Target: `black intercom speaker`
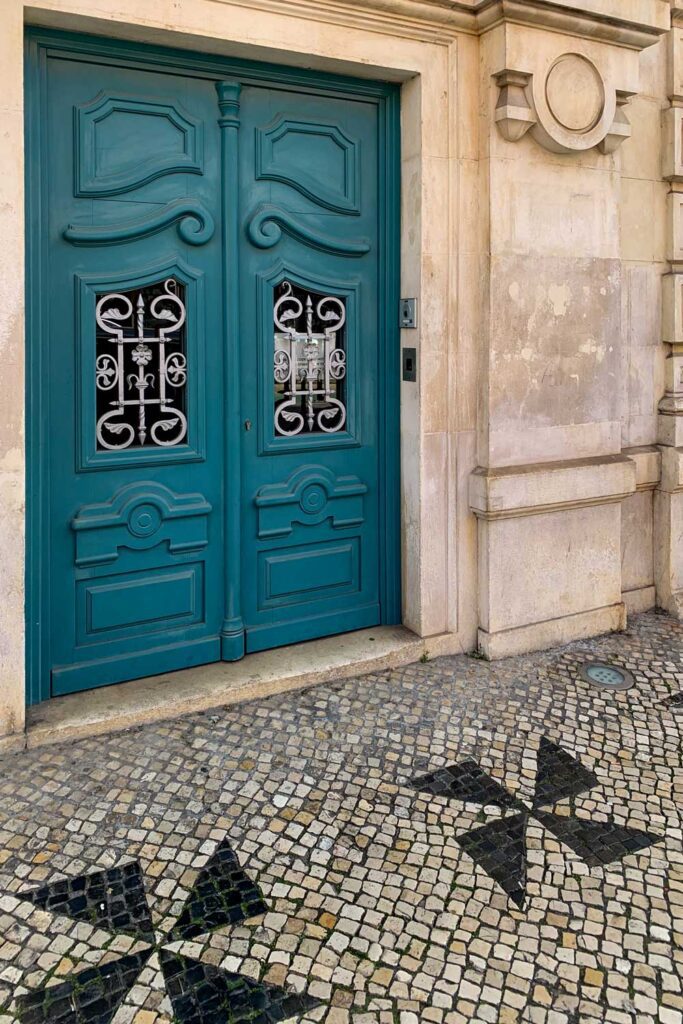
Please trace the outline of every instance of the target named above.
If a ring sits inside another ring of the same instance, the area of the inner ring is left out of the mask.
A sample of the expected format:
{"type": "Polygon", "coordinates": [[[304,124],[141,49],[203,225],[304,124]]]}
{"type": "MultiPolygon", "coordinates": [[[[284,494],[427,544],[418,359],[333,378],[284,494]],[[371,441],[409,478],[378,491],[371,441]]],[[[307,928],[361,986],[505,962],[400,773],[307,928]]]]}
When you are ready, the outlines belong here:
{"type": "Polygon", "coordinates": [[[402,353],[402,377],[404,381],[410,381],[415,382],[417,378],[417,373],[416,348],[403,348],[402,353]]]}

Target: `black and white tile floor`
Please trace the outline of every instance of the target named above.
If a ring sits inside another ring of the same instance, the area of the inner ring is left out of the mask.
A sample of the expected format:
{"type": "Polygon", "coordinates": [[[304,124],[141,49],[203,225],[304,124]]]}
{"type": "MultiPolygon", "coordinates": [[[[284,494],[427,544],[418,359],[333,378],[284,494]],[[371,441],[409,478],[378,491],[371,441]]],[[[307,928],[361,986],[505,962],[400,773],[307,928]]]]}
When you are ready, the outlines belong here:
{"type": "Polygon", "coordinates": [[[683,1024],[683,747],[683,628],[662,615],[636,617],[626,633],[492,665],[465,656],[442,659],[94,740],[7,757],[0,762],[0,1024],[274,1024],[277,1020],[337,1024],[413,1024],[625,1022],[683,1024]],[[580,666],[592,659],[612,662],[633,672],[637,686],[623,693],[595,690],[579,678],[580,666]]]}

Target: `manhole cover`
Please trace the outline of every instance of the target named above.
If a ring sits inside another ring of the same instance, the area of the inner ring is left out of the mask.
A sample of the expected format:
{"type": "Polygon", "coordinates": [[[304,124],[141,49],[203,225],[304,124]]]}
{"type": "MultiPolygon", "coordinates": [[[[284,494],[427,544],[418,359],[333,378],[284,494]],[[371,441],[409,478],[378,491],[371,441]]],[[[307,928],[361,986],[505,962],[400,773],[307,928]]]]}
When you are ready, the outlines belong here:
{"type": "Polygon", "coordinates": [[[581,678],[591,685],[612,690],[625,690],[631,688],[635,682],[633,676],[625,669],[606,663],[592,662],[582,665],[580,672],[581,678]]]}

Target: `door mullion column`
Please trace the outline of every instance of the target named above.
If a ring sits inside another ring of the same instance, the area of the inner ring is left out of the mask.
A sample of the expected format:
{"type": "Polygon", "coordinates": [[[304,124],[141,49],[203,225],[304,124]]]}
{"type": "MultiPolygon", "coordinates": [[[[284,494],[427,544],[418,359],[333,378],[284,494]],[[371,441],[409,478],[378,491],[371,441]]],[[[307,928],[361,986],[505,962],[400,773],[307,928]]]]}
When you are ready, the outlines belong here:
{"type": "Polygon", "coordinates": [[[238,196],[240,106],[241,84],[235,81],[216,82],[220,115],[218,122],[221,133],[221,169],[224,362],[224,496],[225,535],[224,558],[225,614],[221,632],[221,658],[226,661],[236,661],[245,655],[245,634],[241,611],[241,416],[239,330],[239,219],[238,196]]]}

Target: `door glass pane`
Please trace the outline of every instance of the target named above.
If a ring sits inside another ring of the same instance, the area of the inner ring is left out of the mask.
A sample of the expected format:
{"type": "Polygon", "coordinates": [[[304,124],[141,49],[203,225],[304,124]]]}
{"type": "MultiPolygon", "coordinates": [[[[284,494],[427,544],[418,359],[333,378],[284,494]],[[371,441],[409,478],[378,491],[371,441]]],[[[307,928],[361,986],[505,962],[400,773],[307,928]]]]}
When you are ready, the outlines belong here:
{"type": "Polygon", "coordinates": [[[96,309],[96,360],[97,450],[111,450],[173,447],[185,441],[187,432],[186,386],[187,380],[185,287],[172,277],[163,281],[127,292],[98,294],[96,309]]]}
{"type": "Polygon", "coordinates": [[[310,291],[283,281],[274,291],[274,426],[276,436],[335,433],[343,429],[346,422],[346,359],[345,340],[346,306],[343,298],[310,291]]]}

